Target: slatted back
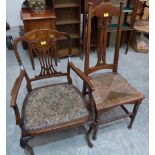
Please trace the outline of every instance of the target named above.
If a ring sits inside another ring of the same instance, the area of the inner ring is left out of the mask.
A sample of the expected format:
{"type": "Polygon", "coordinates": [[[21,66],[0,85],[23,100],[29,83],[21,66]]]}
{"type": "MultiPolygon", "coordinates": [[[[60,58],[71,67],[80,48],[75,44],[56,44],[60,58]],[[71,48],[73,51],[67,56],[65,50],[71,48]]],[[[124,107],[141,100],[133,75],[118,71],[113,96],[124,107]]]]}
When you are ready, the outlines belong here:
{"type": "Polygon", "coordinates": [[[122,0],[120,3],[120,7],[119,8],[114,6],[109,2],[104,2],[102,3],[98,6],[92,9],[93,4],[91,3],[89,3],[88,19],[87,34],[87,45],[85,53],[85,74],[89,75],[90,73],[103,69],[111,69],[115,72],[117,72],[118,62],[119,55],[120,41],[122,29],[122,23],[123,7],[123,3],[122,0]],[[107,33],[110,28],[111,23],[114,16],[118,16],[118,26],[116,38],[115,49],[114,55],[114,59],[112,64],[107,64],[106,59],[107,59],[106,55],[107,49],[106,50],[107,40],[107,33]],[[90,55],[90,50],[91,32],[91,22],[93,17],[96,17],[98,22],[98,29],[99,33],[98,38],[97,57],[97,64],[91,68],[89,63],[90,55]]]}
{"type": "Polygon", "coordinates": [[[19,42],[23,41],[27,43],[28,45],[28,51],[27,51],[32,59],[34,60],[34,55],[39,59],[40,69],[40,73],[30,80],[33,81],[46,78],[58,76],[67,76],[67,73],[58,72],[55,68],[53,61],[55,60],[56,65],[57,63],[58,53],[59,47],[58,43],[60,39],[68,39],[69,41],[68,51],[68,55],[71,55],[72,46],[71,43],[71,39],[68,33],[60,32],[54,30],[44,29],[41,30],[36,30],[26,33],[25,35],[15,39],[13,45],[15,54],[19,65],[23,65],[19,53],[17,46],[19,42]]]}

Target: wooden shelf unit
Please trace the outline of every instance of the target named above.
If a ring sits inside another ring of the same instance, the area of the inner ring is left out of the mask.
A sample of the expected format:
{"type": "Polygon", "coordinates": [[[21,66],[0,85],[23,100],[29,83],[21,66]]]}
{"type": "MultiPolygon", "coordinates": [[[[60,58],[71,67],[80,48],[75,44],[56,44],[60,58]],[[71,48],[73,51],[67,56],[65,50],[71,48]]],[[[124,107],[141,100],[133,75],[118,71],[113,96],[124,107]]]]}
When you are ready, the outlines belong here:
{"type": "MultiPolygon", "coordinates": [[[[54,3],[54,10],[56,17],[56,30],[63,32],[66,32],[70,34],[72,38],[72,55],[81,55],[81,33],[80,29],[81,15],[81,0],[55,0],[54,3]]],[[[60,58],[68,56],[68,53],[66,49],[67,47],[67,41],[65,38],[61,38],[59,42],[59,54],[58,54],[60,58]]]]}

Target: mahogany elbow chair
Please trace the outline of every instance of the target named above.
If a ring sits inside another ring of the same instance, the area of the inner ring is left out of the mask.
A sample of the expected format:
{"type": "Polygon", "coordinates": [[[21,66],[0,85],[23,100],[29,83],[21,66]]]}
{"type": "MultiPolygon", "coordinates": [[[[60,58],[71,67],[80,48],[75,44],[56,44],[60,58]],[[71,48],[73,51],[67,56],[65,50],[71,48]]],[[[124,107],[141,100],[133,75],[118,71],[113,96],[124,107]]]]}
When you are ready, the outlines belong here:
{"type": "MultiPolygon", "coordinates": [[[[110,2],[102,3],[96,7],[92,9],[93,4],[89,3],[88,19],[87,36],[87,45],[85,53],[85,62],[84,73],[89,77],[89,81],[93,84],[95,90],[92,92],[93,97],[91,99],[94,104],[91,105],[95,112],[94,124],[92,125],[93,131],[93,140],[97,139],[97,134],[98,128],[101,124],[108,123],[122,118],[129,117],[131,120],[128,128],[131,129],[138,110],[140,104],[144,97],[144,95],[138,91],[123,77],[117,72],[118,68],[119,54],[120,41],[122,29],[123,2],[122,0],[120,3],[120,8],[113,6],[110,2]],[[112,63],[107,62],[107,51],[106,47],[108,27],[111,25],[111,21],[114,16],[118,16],[118,26],[115,45],[113,61],[112,63]],[[97,52],[97,61],[95,66],[90,65],[90,55],[91,33],[91,19],[95,16],[98,20],[98,26],[99,32],[97,52]],[[124,110],[125,114],[103,121],[100,116],[105,112],[110,110],[119,106],[124,110]],[[133,105],[133,111],[131,112],[124,106],[128,104],[133,105]],[[105,72],[99,74],[95,71],[101,71],[101,70],[105,72]]],[[[83,89],[83,94],[87,96],[87,90],[84,82],[83,89]]]]}
{"type": "MultiPolygon", "coordinates": [[[[23,34],[25,35],[15,39],[13,45],[14,53],[19,64],[20,68],[20,73],[14,84],[11,94],[11,106],[14,110],[16,119],[16,124],[20,126],[21,132],[20,146],[28,151],[33,155],[34,155],[33,148],[29,146],[28,142],[34,137],[41,134],[54,131],[61,130],[72,127],[86,124],[89,120],[90,117],[89,112],[86,106],[86,101],[79,89],[72,84],[72,80],[70,74],[71,69],[86,83],[87,87],[90,91],[90,95],[92,93],[93,89],[92,85],[87,78],[72,62],[68,61],[67,72],[63,72],[57,71],[56,67],[53,65],[52,60],[56,57],[58,38],[64,37],[69,40],[68,51],[71,56],[71,39],[68,33],[61,32],[45,29],[43,30],[37,30],[23,34]],[[27,42],[29,50],[34,52],[39,60],[40,64],[40,73],[34,77],[30,77],[22,62],[17,45],[22,41],[27,42]],[[48,78],[59,77],[63,76],[68,79],[66,83],[62,83],[49,85],[44,86],[33,89],[33,82],[48,78]],[[25,77],[26,82],[27,94],[23,102],[22,111],[20,112],[17,102],[17,98],[20,87],[22,82],[25,77]]],[[[89,146],[92,146],[88,136],[87,138],[89,146]]]]}

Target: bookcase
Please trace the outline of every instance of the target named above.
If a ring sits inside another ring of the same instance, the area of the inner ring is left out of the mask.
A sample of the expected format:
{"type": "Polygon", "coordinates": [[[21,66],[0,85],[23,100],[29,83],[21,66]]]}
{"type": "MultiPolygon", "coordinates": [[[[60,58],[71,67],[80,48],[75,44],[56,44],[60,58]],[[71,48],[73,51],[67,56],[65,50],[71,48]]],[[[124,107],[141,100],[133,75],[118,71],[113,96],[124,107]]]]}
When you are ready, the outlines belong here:
{"type": "MultiPolygon", "coordinates": [[[[53,6],[56,17],[56,30],[63,32],[66,32],[70,34],[72,39],[72,55],[81,55],[81,34],[80,30],[81,14],[81,0],[55,0],[53,1],[54,5],[53,6]]],[[[58,54],[60,58],[68,56],[68,52],[66,48],[67,48],[68,44],[67,40],[64,39],[66,38],[62,38],[59,40],[58,47],[59,45],[59,50],[58,54]]]]}

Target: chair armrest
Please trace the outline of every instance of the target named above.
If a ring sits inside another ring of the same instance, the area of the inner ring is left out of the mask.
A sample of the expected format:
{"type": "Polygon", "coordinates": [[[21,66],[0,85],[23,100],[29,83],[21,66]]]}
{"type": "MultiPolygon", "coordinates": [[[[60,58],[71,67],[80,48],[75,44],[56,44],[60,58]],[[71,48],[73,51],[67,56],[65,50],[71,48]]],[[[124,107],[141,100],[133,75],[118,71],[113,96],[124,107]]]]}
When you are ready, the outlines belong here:
{"type": "Polygon", "coordinates": [[[10,106],[14,108],[16,119],[16,124],[20,124],[20,119],[21,121],[19,110],[16,102],[18,93],[23,79],[25,76],[25,71],[21,68],[20,74],[14,83],[11,93],[11,102],[10,106]]]}
{"type": "Polygon", "coordinates": [[[69,62],[69,66],[80,78],[84,81],[88,88],[91,92],[94,91],[94,87],[92,83],[90,81],[89,77],[87,76],[78,68],[71,62],[69,62]]]}
{"type": "Polygon", "coordinates": [[[70,75],[70,68],[83,80],[86,86],[89,91],[88,96],[89,94],[89,101],[90,107],[91,109],[95,109],[96,111],[96,104],[94,104],[94,99],[92,94],[95,89],[93,85],[90,81],[89,77],[86,75],[78,68],[70,61],[70,56],[69,59],[68,65],[69,73],[70,75]]]}

